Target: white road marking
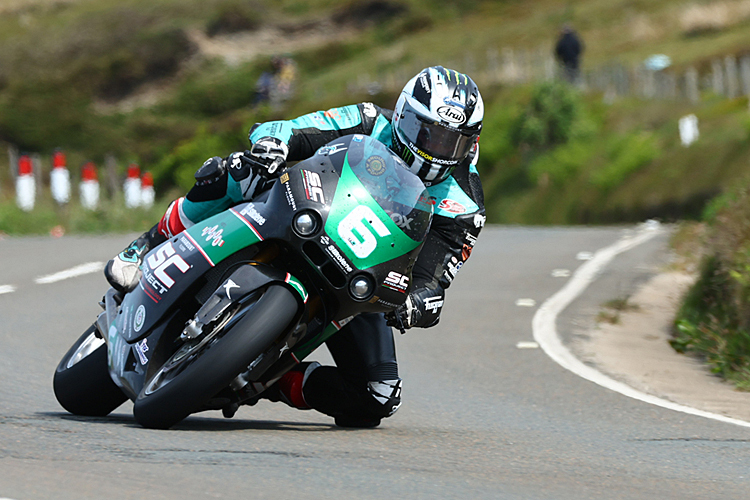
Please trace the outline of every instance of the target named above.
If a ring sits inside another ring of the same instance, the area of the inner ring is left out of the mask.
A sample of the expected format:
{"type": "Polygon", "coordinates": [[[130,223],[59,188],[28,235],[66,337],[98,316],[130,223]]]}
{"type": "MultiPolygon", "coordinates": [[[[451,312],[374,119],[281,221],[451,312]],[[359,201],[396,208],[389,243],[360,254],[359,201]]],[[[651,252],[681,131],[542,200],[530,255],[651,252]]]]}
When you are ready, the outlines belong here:
{"type": "Polygon", "coordinates": [[[590,252],[586,251],[582,251],[577,254],[576,257],[577,260],[587,261],[592,259],[595,255],[590,252]]]}
{"type": "Polygon", "coordinates": [[[516,300],[515,305],[521,307],[533,307],[536,305],[536,301],[534,299],[526,298],[521,298],[521,299],[516,300]]]}
{"type": "Polygon", "coordinates": [[[41,284],[48,284],[76,277],[101,271],[104,267],[104,263],[100,262],[88,262],[60,272],[36,278],[34,283],[41,284]]]}
{"type": "Polygon", "coordinates": [[[614,244],[597,251],[591,260],[581,265],[563,288],[543,303],[534,316],[532,324],[534,338],[549,357],[564,368],[587,380],[631,398],[668,409],[749,428],[750,422],[732,418],[674,403],[639,391],[623,383],[617,381],[586,365],[576,358],[572,354],[562,343],[556,329],[556,318],[565,308],[583,292],[605,266],[619,254],[640,245],[660,233],[658,226],[645,224],[635,234],[623,238],[614,244]]]}
{"type": "Polygon", "coordinates": [[[551,272],[551,276],[556,278],[563,277],[569,277],[571,274],[570,270],[566,269],[555,269],[551,272]]]}
{"type": "MultiPolygon", "coordinates": [[[[16,289],[17,288],[13,285],[0,285],[0,294],[13,293],[16,289]]],[[[2,499],[0,499],[0,500],[4,500],[2,499]]]]}
{"type": "Polygon", "coordinates": [[[516,344],[517,349],[536,349],[540,347],[538,343],[537,342],[525,341],[521,341],[516,344]]]}

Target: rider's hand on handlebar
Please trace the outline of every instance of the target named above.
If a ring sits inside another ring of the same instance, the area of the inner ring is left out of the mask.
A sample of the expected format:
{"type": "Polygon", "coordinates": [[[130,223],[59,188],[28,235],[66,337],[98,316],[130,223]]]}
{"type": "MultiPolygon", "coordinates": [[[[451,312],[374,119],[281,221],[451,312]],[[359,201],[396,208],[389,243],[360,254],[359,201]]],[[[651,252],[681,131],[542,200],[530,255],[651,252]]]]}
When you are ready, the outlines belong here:
{"type": "Polygon", "coordinates": [[[406,329],[408,329],[415,325],[421,315],[420,311],[415,308],[412,298],[409,296],[404,303],[392,311],[385,314],[386,324],[391,327],[398,328],[402,334],[406,333],[406,329]]]}
{"type": "Polygon", "coordinates": [[[283,171],[286,166],[286,160],[288,153],[288,146],[279,139],[272,137],[263,137],[256,141],[249,152],[250,158],[246,156],[242,158],[254,164],[256,171],[266,178],[274,177],[283,171]]]}

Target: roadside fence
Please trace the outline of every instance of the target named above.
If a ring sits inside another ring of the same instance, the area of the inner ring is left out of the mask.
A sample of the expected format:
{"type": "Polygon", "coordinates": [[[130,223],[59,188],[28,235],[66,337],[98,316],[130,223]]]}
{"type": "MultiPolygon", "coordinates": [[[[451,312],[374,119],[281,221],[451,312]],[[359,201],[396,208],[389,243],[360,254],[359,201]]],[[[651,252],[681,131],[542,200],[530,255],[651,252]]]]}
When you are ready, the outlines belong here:
{"type": "MultiPolygon", "coordinates": [[[[750,96],[750,50],[712,59],[695,66],[683,67],[672,67],[669,63],[664,67],[653,67],[645,62],[629,65],[615,60],[597,67],[583,67],[577,84],[583,91],[602,92],[605,100],[611,102],[619,97],[634,96],[646,99],[684,100],[697,103],[703,94],[711,94],[731,99],[743,96],[750,96]]],[[[414,73],[425,67],[440,64],[469,74],[480,86],[493,85],[517,85],[563,78],[562,71],[553,56],[551,48],[545,47],[534,50],[507,48],[489,48],[482,54],[469,54],[461,61],[443,61],[419,60],[409,67],[380,72],[375,75],[363,74],[350,83],[347,90],[351,94],[367,93],[373,95],[384,91],[397,92],[414,73]]],[[[668,61],[668,56],[658,56],[668,61]]]]}

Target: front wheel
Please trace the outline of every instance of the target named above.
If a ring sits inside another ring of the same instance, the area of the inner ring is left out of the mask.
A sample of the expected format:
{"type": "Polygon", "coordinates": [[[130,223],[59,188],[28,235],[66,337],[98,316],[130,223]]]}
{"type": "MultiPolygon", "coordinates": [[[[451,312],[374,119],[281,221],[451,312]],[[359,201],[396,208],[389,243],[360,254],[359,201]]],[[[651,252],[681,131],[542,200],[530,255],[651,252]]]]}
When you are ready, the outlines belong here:
{"type": "Polygon", "coordinates": [[[238,318],[205,333],[197,339],[186,343],[179,349],[147,380],[134,405],[134,416],[143,427],[163,429],[169,428],[202,407],[204,403],[226,386],[277,339],[289,325],[297,312],[297,302],[291,291],[281,285],[270,285],[257,301],[237,312],[238,318]]]}
{"type": "Polygon", "coordinates": [[[109,374],[107,356],[107,347],[103,339],[96,335],[96,325],[91,325],[64,356],[57,367],[53,380],[53,385],[55,396],[63,408],[72,414],[86,416],[106,416],[128,399],[120,388],[114,383],[109,374]]]}

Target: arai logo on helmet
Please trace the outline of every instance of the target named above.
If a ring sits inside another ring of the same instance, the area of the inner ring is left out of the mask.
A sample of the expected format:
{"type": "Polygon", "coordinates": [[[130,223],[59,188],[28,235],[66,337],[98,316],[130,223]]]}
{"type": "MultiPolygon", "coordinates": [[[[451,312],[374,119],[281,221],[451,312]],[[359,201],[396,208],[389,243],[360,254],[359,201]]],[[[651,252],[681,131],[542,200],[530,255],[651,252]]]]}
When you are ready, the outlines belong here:
{"type": "Polygon", "coordinates": [[[452,106],[442,106],[437,109],[437,113],[440,118],[451,123],[461,124],[466,121],[466,117],[463,111],[456,107],[452,106]]]}

